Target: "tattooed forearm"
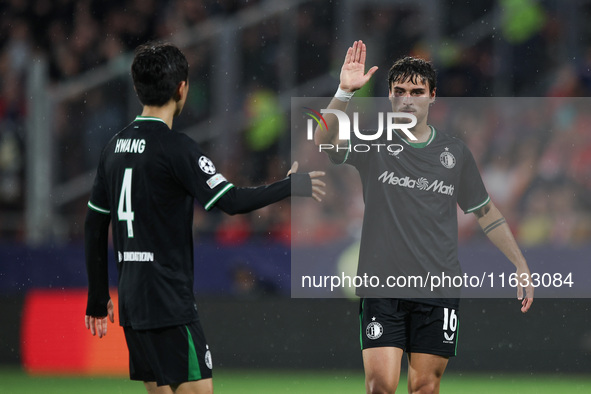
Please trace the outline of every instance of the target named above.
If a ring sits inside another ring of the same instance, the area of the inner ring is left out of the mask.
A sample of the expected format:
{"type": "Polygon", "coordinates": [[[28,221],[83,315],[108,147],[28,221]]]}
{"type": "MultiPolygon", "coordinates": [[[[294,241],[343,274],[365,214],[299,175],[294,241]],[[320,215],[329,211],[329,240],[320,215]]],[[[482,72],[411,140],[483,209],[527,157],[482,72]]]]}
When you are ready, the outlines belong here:
{"type": "Polygon", "coordinates": [[[506,221],[504,218],[500,218],[487,226],[483,229],[484,233],[487,234],[504,223],[506,223],[506,221]]]}

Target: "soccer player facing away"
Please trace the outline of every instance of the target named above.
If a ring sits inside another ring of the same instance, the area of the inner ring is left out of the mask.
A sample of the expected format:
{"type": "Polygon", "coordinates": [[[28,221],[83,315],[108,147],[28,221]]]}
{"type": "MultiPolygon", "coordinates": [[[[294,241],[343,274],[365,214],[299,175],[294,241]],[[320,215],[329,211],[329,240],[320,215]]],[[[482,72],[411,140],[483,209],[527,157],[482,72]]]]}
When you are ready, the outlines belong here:
{"type": "Polygon", "coordinates": [[[107,334],[107,319],[114,323],[113,305],[108,292],[107,254],[109,225],[111,221],[118,271],[119,318],[124,330],[130,357],[130,379],[144,381],[148,393],[209,393],[213,392],[211,355],[201,327],[194,298],[193,285],[194,272],[192,231],[194,198],[207,210],[216,207],[229,214],[245,213],[279,201],[291,195],[311,196],[320,201],[325,185],[319,178],[324,172],[297,173],[296,161],[285,179],[265,186],[246,188],[235,187],[220,174],[212,162],[187,135],[172,130],[173,118],[182,111],[189,90],[187,59],[174,45],[153,43],[138,47],[131,68],[135,90],[143,106],[143,113],[110,140],[102,152],[89,203],[85,226],[85,250],[89,285],[85,324],[92,334],[101,337],[107,334]]]}
{"type": "MultiPolygon", "coordinates": [[[[456,275],[461,273],[457,256],[457,204],[464,212],[475,214],[480,225],[488,237],[515,266],[517,274],[529,278],[529,268],[504,218],[489,198],[472,155],[464,143],[437,130],[427,123],[428,110],[436,95],[436,72],[429,62],[418,58],[406,57],[395,62],[388,75],[389,93],[393,111],[414,114],[418,122],[410,130],[416,141],[396,129],[392,141],[382,141],[388,143],[401,143],[403,150],[394,154],[385,149],[360,152],[345,148],[361,141],[353,134],[350,141],[339,141],[337,117],[331,114],[324,114],[328,126],[327,130],[316,129],[315,143],[322,146],[334,163],[346,163],[356,167],[361,177],[365,205],[358,270],[358,275],[377,275],[383,279],[385,274],[413,272],[456,275]],[[445,186],[429,188],[426,180],[445,186]],[[405,178],[416,183],[403,182],[405,178]]],[[[403,351],[408,355],[408,391],[412,393],[438,393],[441,379],[449,359],[456,351],[459,298],[400,297],[380,294],[380,288],[373,289],[359,289],[362,354],[368,393],[395,393],[398,384],[403,351]]],[[[354,92],[365,85],[378,68],[373,66],[365,73],[366,45],[358,40],[348,50],[341,71],[339,88],[327,108],[345,111],[354,92]]],[[[519,283],[526,288],[518,286],[517,296],[521,301],[521,312],[527,312],[533,302],[533,287],[524,280],[519,283]]]]}

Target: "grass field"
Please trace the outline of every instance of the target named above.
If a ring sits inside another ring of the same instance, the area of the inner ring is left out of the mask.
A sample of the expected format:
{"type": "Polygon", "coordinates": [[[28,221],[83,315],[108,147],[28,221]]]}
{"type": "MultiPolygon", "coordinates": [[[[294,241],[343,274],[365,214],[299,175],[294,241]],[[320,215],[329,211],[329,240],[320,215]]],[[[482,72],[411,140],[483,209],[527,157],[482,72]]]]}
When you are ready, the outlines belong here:
{"type": "MultiPolygon", "coordinates": [[[[249,371],[245,370],[235,371],[216,371],[214,381],[214,389],[217,394],[233,393],[246,394],[263,394],[282,393],[299,394],[332,393],[344,394],[365,392],[362,371],[348,372],[343,371],[333,372],[323,372],[249,371]]],[[[540,394],[566,392],[573,393],[591,393],[591,376],[573,375],[552,375],[548,374],[530,375],[482,374],[467,374],[449,373],[444,378],[441,389],[441,393],[469,393],[488,394],[499,393],[540,394]]],[[[145,393],[142,384],[122,378],[70,377],[29,376],[18,369],[0,368],[0,394],[30,394],[34,393],[55,394],[92,394],[105,393],[126,394],[145,393]]],[[[402,380],[398,392],[406,393],[406,381],[402,380]]]]}

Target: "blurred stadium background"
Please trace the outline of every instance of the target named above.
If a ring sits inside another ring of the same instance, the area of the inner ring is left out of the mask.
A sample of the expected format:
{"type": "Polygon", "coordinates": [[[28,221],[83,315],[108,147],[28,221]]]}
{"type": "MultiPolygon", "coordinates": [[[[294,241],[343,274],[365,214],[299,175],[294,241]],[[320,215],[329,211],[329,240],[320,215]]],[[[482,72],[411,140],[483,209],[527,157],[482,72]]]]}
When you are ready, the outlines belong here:
{"type": "MultiPolygon", "coordinates": [[[[559,262],[571,259],[589,262],[591,273],[591,119],[585,111],[591,91],[591,1],[527,0],[442,1],[179,0],[5,0],[0,3],[0,310],[0,363],[7,371],[0,382],[0,392],[28,392],[9,387],[10,376],[53,374],[125,375],[124,353],[113,330],[110,344],[97,343],[82,329],[85,277],[82,235],[87,198],[102,145],[141,111],[128,75],[133,48],[150,39],[168,40],[181,46],[190,63],[190,96],[184,113],[174,125],[201,143],[227,178],[241,186],[281,179],[290,167],[290,98],[332,96],[346,48],[357,38],[368,44],[368,64],[381,66],[362,96],[386,96],[386,73],[393,60],[408,53],[430,58],[440,72],[438,95],[442,97],[581,97],[576,112],[560,111],[556,127],[544,129],[533,110],[520,129],[491,127],[460,135],[473,150],[494,202],[501,207],[525,252],[559,262]]],[[[355,393],[362,390],[360,353],[358,348],[357,303],[349,300],[290,300],[290,203],[286,201],[248,215],[230,217],[195,209],[196,294],[220,378],[235,370],[262,373],[261,385],[279,370],[315,370],[344,381],[355,393]]],[[[456,380],[477,372],[476,385],[487,386],[509,374],[532,377],[529,391],[510,377],[504,391],[536,392],[553,386],[541,377],[561,379],[562,388],[591,392],[590,379],[571,376],[591,372],[591,302],[586,299],[566,300],[538,299],[529,313],[522,317],[514,300],[464,300],[459,355],[447,369],[456,380]]],[[[470,220],[461,222],[461,248],[464,255],[488,256],[492,249],[470,220]]],[[[338,219],[340,211],[359,212],[358,202],[343,201],[331,193],[324,204],[315,207],[338,219]]],[[[343,236],[311,218],[316,241],[338,242],[343,236]]],[[[298,159],[306,170],[329,167],[325,156],[298,159]]],[[[291,386],[288,392],[316,392],[291,386]]]]}

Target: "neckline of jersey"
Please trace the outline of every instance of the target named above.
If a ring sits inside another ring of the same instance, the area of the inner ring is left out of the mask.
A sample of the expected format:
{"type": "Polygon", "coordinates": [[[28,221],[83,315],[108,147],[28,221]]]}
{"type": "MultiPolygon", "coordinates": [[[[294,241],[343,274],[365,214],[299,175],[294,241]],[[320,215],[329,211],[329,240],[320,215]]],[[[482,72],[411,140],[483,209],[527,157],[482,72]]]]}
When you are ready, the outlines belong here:
{"type": "Polygon", "coordinates": [[[166,122],[162,119],[157,117],[145,116],[137,115],[134,121],[159,121],[166,124],[166,122]]]}
{"type": "Polygon", "coordinates": [[[429,125],[431,132],[430,136],[428,140],[424,142],[418,143],[411,142],[403,138],[394,130],[394,132],[398,135],[400,139],[410,146],[416,148],[423,148],[429,145],[434,139],[436,135],[436,129],[431,125],[429,125]]]}

